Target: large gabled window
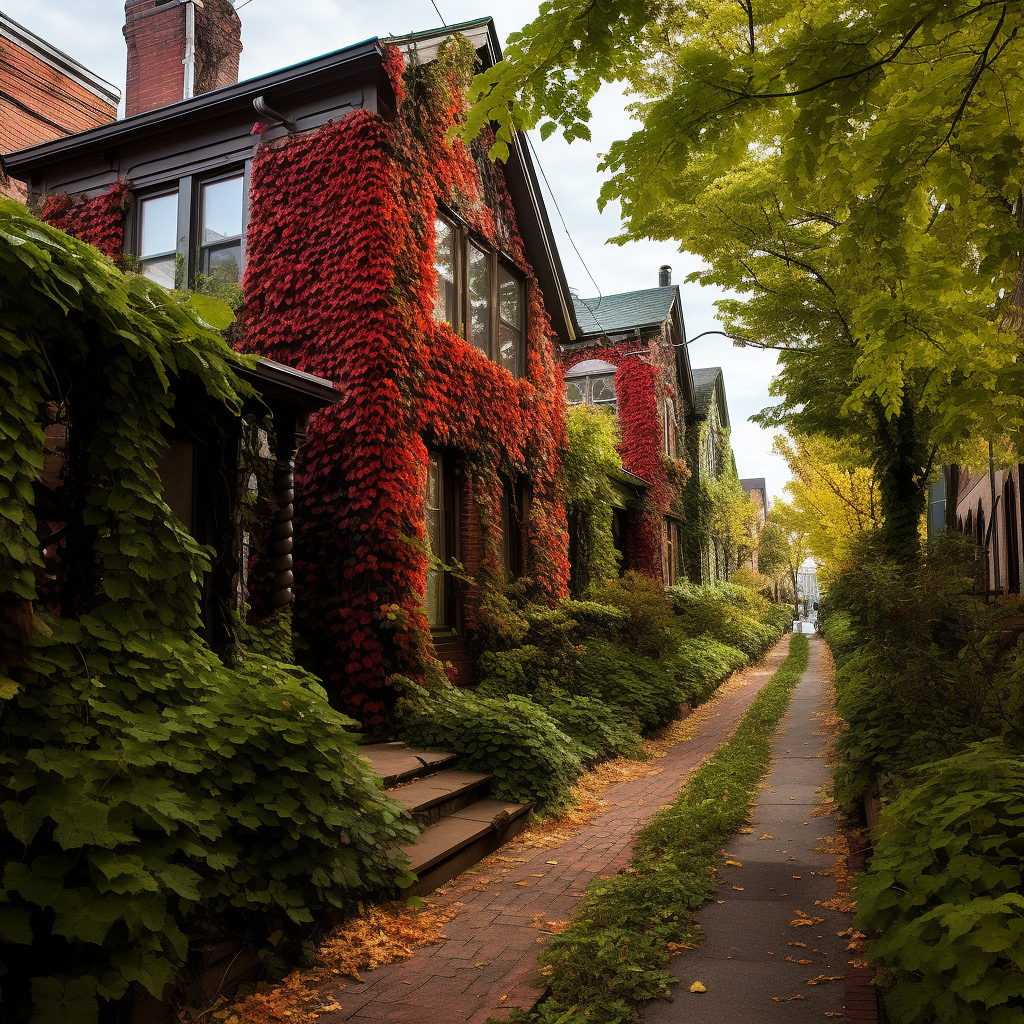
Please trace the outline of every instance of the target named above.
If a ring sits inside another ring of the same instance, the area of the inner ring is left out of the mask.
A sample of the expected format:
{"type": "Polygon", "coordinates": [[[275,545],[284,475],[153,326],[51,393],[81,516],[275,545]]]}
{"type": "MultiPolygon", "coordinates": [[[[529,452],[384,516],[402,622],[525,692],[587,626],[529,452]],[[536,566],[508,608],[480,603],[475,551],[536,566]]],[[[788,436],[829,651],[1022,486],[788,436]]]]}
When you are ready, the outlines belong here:
{"type": "Polygon", "coordinates": [[[487,357],[503,366],[516,376],[522,376],[525,364],[525,284],[519,271],[495,250],[446,216],[438,215],[435,221],[435,282],[434,319],[448,324],[455,333],[482,351],[487,357]]]}

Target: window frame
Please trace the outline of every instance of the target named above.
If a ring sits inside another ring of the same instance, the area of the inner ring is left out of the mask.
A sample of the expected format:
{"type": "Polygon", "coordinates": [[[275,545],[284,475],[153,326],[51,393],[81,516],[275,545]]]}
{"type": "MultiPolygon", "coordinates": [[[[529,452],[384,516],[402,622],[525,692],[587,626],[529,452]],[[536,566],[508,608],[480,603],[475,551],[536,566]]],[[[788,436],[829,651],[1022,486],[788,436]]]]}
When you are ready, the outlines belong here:
{"type": "Polygon", "coordinates": [[[197,175],[193,177],[194,207],[192,221],[194,261],[189,283],[194,283],[199,274],[209,275],[202,268],[204,252],[229,247],[237,238],[240,252],[238,285],[242,282],[245,266],[245,241],[248,224],[248,178],[245,166],[220,173],[197,175]],[[208,186],[237,179],[241,180],[241,233],[237,236],[227,237],[215,243],[204,243],[202,238],[204,209],[204,189],[208,186]]]}
{"type": "MultiPolygon", "coordinates": [[[[486,358],[507,370],[517,379],[525,376],[528,314],[527,309],[527,281],[523,272],[510,258],[477,232],[471,230],[463,220],[445,208],[439,206],[435,213],[435,245],[437,221],[443,222],[453,232],[453,265],[455,296],[454,302],[455,314],[451,327],[455,334],[482,353],[486,358]],[[472,339],[472,313],[469,272],[471,247],[485,256],[488,279],[488,299],[486,348],[472,339]],[[501,318],[499,281],[501,270],[514,280],[518,288],[519,334],[512,367],[501,359],[500,338],[502,323],[508,323],[501,318]]],[[[437,308],[439,278],[435,279],[435,312],[437,308]]],[[[445,323],[435,317],[435,322],[445,323]]]]}
{"type": "Polygon", "coordinates": [[[193,288],[199,271],[202,252],[200,219],[203,185],[242,177],[242,199],[240,249],[239,284],[243,281],[247,259],[247,239],[250,209],[249,197],[251,170],[251,158],[228,166],[203,167],[183,172],[178,176],[150,184],[133,191],[133,201],[129,215],[129,224],[125,234],[125,253],[138,261],[141,269],[142,226],[141,205],[146,200],[176,193],[178,197],[177,223],[175,287],[181,289],[193,288]]]}
{"type": "MultiPolygon", "coordinates": [[[[429,546],[429,521],[427,505],[427,487],[429,482],[430,460],[437,459],[439,466],[442,497],[445,503],[442,509],[446,514],[440,530],[444,551],[435,555],[446,566],[460,559],[461,505],[461,495],[456,481],[457,469],[457,459],[450,451],[428,447],[427,475],[424,481],[423,500],[424,524],[426,540],[429,546]]],[[[456,582],[451,573],[441,568],[438,572],[442,591],[441,600],[442,622],[431,622],[432,611],[424,593],[424,607],[432,636],[454,635],[457,631],[459,623],[456,582]]],[[[431,570],[428,564],[428,578],[431,570]]]]}
{"type": "Polygon", "coordinates": [[[586,375],[563,377],[563,385],[583,383],[584,399],[579,402],[569,402],[566,394],[566,399],[569,405],[586,405],[596,408],[611,408],[617,415],[618,409],[618,393],[615,385],[617,371],[601,371],[586,375]],[[615,396],[614,401],[595,400],[593,396],[593,387],[595,382],[609,379],[615,396]]]}

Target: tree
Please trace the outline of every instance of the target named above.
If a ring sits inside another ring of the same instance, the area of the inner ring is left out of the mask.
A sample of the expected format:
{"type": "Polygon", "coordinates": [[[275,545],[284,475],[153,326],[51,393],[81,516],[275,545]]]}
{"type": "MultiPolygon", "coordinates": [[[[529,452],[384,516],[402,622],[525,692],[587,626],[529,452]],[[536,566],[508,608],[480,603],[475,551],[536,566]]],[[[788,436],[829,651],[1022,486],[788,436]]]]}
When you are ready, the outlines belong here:
{"type": "Polygon", "coordinates": [[[788,539],[782,526],[769,516],[760,534],[758,550],[758,570],[760,577],[768,583],[772,590],[772,596],[776,602],[781,601],[781,582],[789,574],[789,546],[788,539]]]}
{"type": "Polygon", "coordinates": [[[857,454],[850,446],[821,436],[775,437],[774,451],[786,460],[794,479],[785,486],[791,499],[786,511],[787,522],[798,523],[807,540],[807,546],[818,564],[822,581],[827,585],[837,569],[851,556],[854,542],[864,532],[881,528],[882,522],[879,488],[872,471],[858,464],[857,454]]]}
{"type": "Polygon", "coordinates": [[[1021,228],[1024,221],[1019,131],[1012,116],[1023,98],[1021,11],[1001,3],[870,3],[853,10],[826,4],[727,2],[562,0],[542,5],[540,16],[510,41],[506,61],[477,80],[478,101],[464,129],[472,135],[487,119],[499,122],[494,151],[500,157],[512,125],[586,138],[590,101],[603,81],[625,81],[636,95],[637,132],[613,145],[601,167],[611,173],[601,198],[622,203],[625,238],[674,238],[712,267],[700,280],[724,285],[746,297],[718,304],[728,333],[780,351],[779,404],[763,421],[855,440],[876,472],[887,547],[904,558],[914,558],[926,484],[943,449],[973,433],[1021,437],[1021,384],[1014,333],[1024,320],[1021,228]]]}
{"type": "Polygon", "coordinates": [[[776,501],[771,514],[773,529],[778,529],[785,542],[784,550],[786,571],[792,588],[795,615],[799,616],[798,577],[801,567],[812,554],[804,522],[800,514],[790,505],[781,501],[776,501]]]}

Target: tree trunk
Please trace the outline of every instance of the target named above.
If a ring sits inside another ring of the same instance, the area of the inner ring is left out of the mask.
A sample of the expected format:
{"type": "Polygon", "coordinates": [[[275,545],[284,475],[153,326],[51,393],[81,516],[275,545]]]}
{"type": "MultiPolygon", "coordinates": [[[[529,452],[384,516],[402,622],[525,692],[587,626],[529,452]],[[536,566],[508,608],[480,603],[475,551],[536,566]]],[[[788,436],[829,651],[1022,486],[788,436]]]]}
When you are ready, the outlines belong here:
{"type": "Polygon", "coordinates": [[[925,483],[927,455],[916,412],[909,397],[905,396],[900,413],[888,421],[879,408],[876,413],[879,437],[879,447],[875,462],[875,471],[878,477],[883,521],[882,540],[885,551],[896,560],[905,563],[916,562],[920,556],[920,523],[927,506],[927,495],[925,483]]]}

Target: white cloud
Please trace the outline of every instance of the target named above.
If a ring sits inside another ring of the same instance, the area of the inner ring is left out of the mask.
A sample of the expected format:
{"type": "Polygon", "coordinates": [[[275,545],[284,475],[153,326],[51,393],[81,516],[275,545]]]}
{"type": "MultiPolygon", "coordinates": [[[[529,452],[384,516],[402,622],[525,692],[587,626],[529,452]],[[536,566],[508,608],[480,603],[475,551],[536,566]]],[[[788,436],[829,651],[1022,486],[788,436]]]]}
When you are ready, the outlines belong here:
{"type": "MultiPolygon", "coordinates": [[[[672,265],[674,282],[681,283],[685,318],[690,338],[718,327],[712,304],[723,292],[682,282],[686,275],[699,267],[699,260],[667,243],[638,242],[619,247],[604,243],[620,229],[617,209],[610,207],[598,214],[596,201],[602,180],[596,170],[598,155],[631,130],[621,91],[609,86],[597,101],[592,122],[593,142],[567,145],[557,136],[534,144],[570,232],[601,292],[608,293],[655,286],[660,265],[672,265]]],[[[252,77],[373,37],[424,29],[440,24],[430,0],[305,0],[285,5],[276,0],[252,0],[239,10],[243,21],[242,77],[252,77]]],[[[775,367],[774,354],[734,348],[725,338],[712,336],[694,343],[689,350],[693,366],[721,365],[724,369],[733,429],[733,445],[741,477],[766,477],[769,495],[781,493],[789,474],[784,462],[771,454],[772,436],[746,420],[770,402],[766,389],[775,367]]],[[[124,7],[120,0],[3,0],[3,12],[123,89],[125,76],[124,7]]],[[[587,296],[595,291],[586,271],[570,245],[554,208],[549,211],[569,282],[587,296]]],[[[495,19],[501,38],[533,18],[539,5],[531,0],[503,0],[495,19]]],[[[480,0],[435,0],[448,24],[474,19],[488,13],[480,0]]]]}

